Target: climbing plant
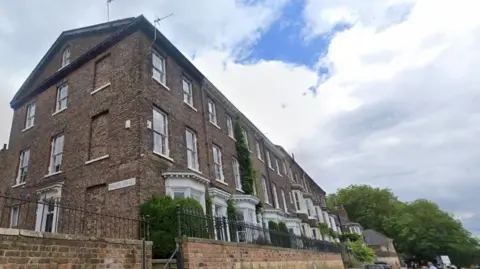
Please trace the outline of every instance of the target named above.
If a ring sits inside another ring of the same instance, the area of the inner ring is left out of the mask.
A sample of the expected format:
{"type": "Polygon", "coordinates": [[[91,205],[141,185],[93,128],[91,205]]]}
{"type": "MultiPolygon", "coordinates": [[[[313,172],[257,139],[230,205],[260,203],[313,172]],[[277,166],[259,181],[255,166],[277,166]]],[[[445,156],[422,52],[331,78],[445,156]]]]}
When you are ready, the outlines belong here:
{"type": "Polygon", "coordinates": [[[230,234],[230,238],[232,242],[236,242],[237,240],[237,235],[236,230],[237,232],[237,226],[238,226],[236,222],[237,220],[237,212],[234,201],[230,199],[228,200],[227,201],[227,214],[229,230],[230,234]]]}
{"type": "Polygon", "coordinates": [[[214,230],[214,218],[212,210],[213,210],[212,207],[213,206],[211,197],[207,193],[205,196],[206,213],[207,217],[207,226],[209,237],[209,238],[213,239],[215,237],[214,230]]]}
{"type": "Polygon", "coordinates": [[[239,165],[240,175],[242,185],[242,189],[246,195],[253,195],[253,185],[255,181],[255,170],[254,170],[250,152],[244,136],[243,129],[239,119],[237,120],[235,126],[234,134],[236,142],[237,157],[239,165]]]}

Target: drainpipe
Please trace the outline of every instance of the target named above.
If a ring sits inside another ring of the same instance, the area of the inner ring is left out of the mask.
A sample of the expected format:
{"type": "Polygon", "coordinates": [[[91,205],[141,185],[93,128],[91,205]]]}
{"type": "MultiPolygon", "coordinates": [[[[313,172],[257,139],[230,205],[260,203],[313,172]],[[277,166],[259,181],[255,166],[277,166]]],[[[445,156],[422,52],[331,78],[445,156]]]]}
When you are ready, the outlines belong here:
{"type": "Polygon", "coordinates": [[[210,141],[209,136],[207,124],[208,124],[207,119],[208,113],[208,108],[206,109],[207,104],[206,100],[205,91],[205,82],[204,80],[200,86],[201,95],[202,109],[202,118],[205,137],[206,141],[205,143],[207,151],[206,150],[207,156],[207,163],[208,174],[209,178],[213,178],[212,175],[210,160],[211,162],[211,156],[209,148],[210,141]]]}
{"type": "MultiPolygon", "coordinates": [[[[268,162],[266,157],[266,153],[265,151],[267,148],[264,141],[265,139],[263,136],[260,140],[261,144],[263,148],[263,152],[262,156],[264,161],[264,165],[267,172],[266,174],[266,178],[269,185],[270,183],[270,190],[272,185],[272,180],[270,174],[270,169],[268,166],[268,162]]],[[[270,202],[271,201],[273,207],[273,199],[274,201],[272,190],[271,190],[269,195],[268,190],[268,186],[266,186],[267,190],[267,194],[269,197],[270,202]]],[[[271,163],[272,161],[272,155],[270,151],[269,150],[270,158],[271,163]]]]}

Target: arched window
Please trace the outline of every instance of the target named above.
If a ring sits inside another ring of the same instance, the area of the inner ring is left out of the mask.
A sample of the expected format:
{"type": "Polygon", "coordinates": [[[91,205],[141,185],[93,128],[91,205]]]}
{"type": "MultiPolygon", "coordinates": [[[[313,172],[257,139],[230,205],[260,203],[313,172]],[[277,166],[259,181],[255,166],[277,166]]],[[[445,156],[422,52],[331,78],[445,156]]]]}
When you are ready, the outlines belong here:
{"type": "Polygon", "coordinates": [[[62,55],[62,59],[61,66],[62,68],[69,64],[70,62],[70,46],[67,46],[64,50],[62,55]]]}

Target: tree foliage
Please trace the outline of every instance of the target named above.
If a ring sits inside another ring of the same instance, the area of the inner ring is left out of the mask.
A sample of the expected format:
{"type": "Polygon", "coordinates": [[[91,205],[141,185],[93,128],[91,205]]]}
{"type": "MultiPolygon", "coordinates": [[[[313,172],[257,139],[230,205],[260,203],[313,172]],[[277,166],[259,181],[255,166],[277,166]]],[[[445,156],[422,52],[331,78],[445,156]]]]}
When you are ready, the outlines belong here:
{"type": "Polygon", "coordinates": [[[362,241],[360,235],[353,233],[344,233],[340,235],[339,236],[339,240],[342,242],[349,242],[362,241]]]}
{"type": "Polygon", "coordinates": [[[373,263],[375,260],[376,256],[374,251],[363,243],[362,241],[354,241],[348,243],[348,246],[351,252],[352,253],[356,260],[367,263],[373,263]]]}
{"type": "Polygon", "coordinates": [[[436,204],[428,200],[420,199],[407,203],[398,200],[391,190],[371,187],[366,185],[353,185],[346,188],[341,189],[328,197],[329,203],[334,200],[339,204],[343,204],[351,220],[359,223],[365,229],[373,229],[393,239],[397,251],[408,258],[431,261],[438,255],[448,255],[455,265],[469,265],[478,261],[480,254],[480,245],[462,225],[459,221],[450,214],[441,210],[436,204]]]}
{"type": "MultiPolygon", "coordinates": [[[[140,206],[140,215],[149,216],[151,240],[153,241],[153,246],[152,250],[154,258],[169,258],[175,250],[176,246],[175,238],[178,237],[178,221],[177,214],[179,208],[184,209],[190,209],[196,212],[203,213],[202,205],[197,201],[191,198],[173,199],[169,196],[153,196],[142,204],[140,206]]],[[[205,229],[206,223],[204,222],[205,218],[200,217],[196,218],[192,217],[187,220],[182,221],[182,230],[186,231],[187,230],[194,231],[198,234],[202,234],[202,237],[208,237],[207,229],[205,229]]]]}
{"type": "Polygon", "coordinates": [[[244,136],[243,129],[241,125],[240,120],[237,120],[235,126],[234,131],[234,135],[236,142],[237,158],[238,158],[241,182],[242,184],[242,188],[245,194],[249,195],[253,195],[253,190],[254,186],[253,185],[255,181],[255,172],[251,158],[250,150],[249,149],[244,136]]]}

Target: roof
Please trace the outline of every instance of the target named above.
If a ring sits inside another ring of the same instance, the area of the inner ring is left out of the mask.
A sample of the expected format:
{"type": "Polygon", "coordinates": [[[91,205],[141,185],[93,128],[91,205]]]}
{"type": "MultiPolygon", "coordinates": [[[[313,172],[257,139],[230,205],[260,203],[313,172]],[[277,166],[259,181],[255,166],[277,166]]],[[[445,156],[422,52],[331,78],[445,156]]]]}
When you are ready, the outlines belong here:
{"type": "Polygon", "coordinates": [[[101,33],[107,31],[114,31],[119,29],[129,24],[136,19],[132,17],[100,24],[75,29],[62,32],[46,53],[21,86],[13,98],[11,102],[12,108],[15,108],[14,104],[29,91],[33,87],[32,83],[34,83],[36,77],[46,66],[65,43],[75,38],[77,38],[83,35],[88,35],[96,33],[101,33]]]}
{"type": "Polygon", "coordinates": [[[368,245],[384,245],[389,243],[390,238],[372,229],[366,229],[368,230],[364,230],[363,233],[365,239],[365,243],[368,245]]]}
{"type": "Polygon", "coordinates": [[[129,18],[76,29],[63,32],[47,52],[40,62],[20,88],[10,103],[11,107],[15,109],[19,107],[27,100],[33,96],[42,92],[55,83],[78,68],[121,40],[133,32],[140,30],[149,35],[153,36],[156,30],[156,44],[161,46],[166,52],[176,59],[179,64],[196,79],[203,81],[205,77],[171,42],[142,15],[135,18],[129,18]],[[31,85],[33,80],[38,72],[42,70],[59,49],[64,42],[82,34],[88,34],[104,30],[115,31],[114,33],[66,66],[55,73],[46,79],[37,86],[31,85]]]}

